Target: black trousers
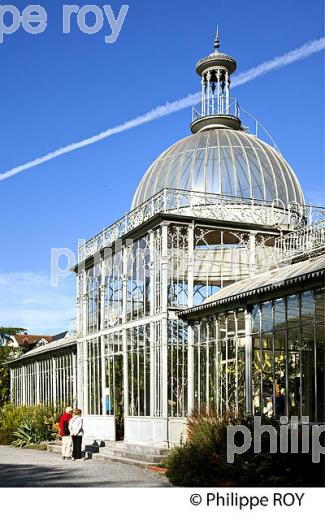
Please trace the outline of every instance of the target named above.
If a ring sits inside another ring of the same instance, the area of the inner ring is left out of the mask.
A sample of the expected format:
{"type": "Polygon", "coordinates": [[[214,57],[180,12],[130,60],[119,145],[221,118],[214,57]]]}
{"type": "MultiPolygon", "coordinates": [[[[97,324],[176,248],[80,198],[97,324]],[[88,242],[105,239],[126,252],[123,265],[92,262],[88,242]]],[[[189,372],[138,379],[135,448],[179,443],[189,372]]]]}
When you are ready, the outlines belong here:
{"type": "Polygon", "coordinates": [[[72,436],[73,449],[72,453],[72,457],[75,459],[81,459],[82,457],[81,447],[82,445],[82,436],[72,436]]]}

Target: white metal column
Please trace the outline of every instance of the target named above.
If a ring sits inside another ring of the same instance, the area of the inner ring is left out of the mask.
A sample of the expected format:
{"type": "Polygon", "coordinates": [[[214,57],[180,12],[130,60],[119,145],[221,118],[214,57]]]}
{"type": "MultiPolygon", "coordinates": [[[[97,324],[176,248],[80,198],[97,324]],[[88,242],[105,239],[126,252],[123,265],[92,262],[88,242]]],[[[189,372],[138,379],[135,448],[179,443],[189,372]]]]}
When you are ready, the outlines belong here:
{"type": "Polygon", "coordinates": [[[82,343],[83,359],[82,371],[83,371],[83,406],[84,414],[87,415],[89,410],[88,401],[88,364],[87,345],[87,341],[83,341],[82,343]]]}
{"type": "Polygon", "coordinates": [[[230,108],[230,79],[229,72],[228,69],[225,73],[225,79],[226,97],[226,114],[229,114],[230,108]]]}
{"type": "Polygon", "coordinates": [[[83,342],[77,342],[77,353],[76,357],[77,363],[77,406],[83,410],[84,413],[84,397],[83,392],[84,384],[83,377],[84,379],[83,368],[83,342]]]}
{"type": "MultiPolygon", "coordinates": [[[[188,415],[192,412],[194,408],[194,330],[191,321],[188,326],[188,415]]],[[[194,223],[189,225],[188,236],[188,306],[190,309],[193,305],[194,289],[193,271],[194,269],[194,223]]]]}
{"type": "MultiPolygon", "coordinates": [[[[129,384],[128,372],[127,333],[126,329],[123,327],[122,335],[123,357],[123,378],[124,400],[124,418],[128,417],[129,411],[129,397],[128,382],[129,384]]],[[[123,248],[122,254],[123,260],[123,293],[122,297],[123,303],[123,315],[122,320],[124,324],[127,322],[127,291],[128,275],[127,271],[128,263],[128,246],[131,245],[132,241],[128,240],[123,248]]]]}
{"type": "Polygon", "coordinates": [[[168,415],[168,342],[168,285],[169,281],[168,272],[168,223],[166,221],[162,225],[162,256],[161,269],[162,291],[162,328],[161,332],[162,350],[162,368],[161,366],[162,374],[162,416],[167,419],[168,415]]]}
{"type": "Polygon", "coordinates": [[[188,325],[188,414],[190,414],[194,409],[194,351],[194,330],[192,322],[188,325]]]}
{"type": "MultiPolygon", "coordinates": [[[[106,415],[105,407],[106,405],[106,391],[105,354],[105,336],[101,336],[99,339],[100,343],[100,348],[101,380],[101,389],[102,411],[102,415],[106,415]]],[[[100,300],[100,315],[101,319],[100,322],[100,328],[102,332],[105,328],[105,307],[106,277],[105,260],[102,260],[101,269],[101,277],[100,300]]]]}
{"type": "Polygon", "coordinates": [[[37,360],[35,363],[36,375],[35,380],[36,378],[36,397],[35,395],[36,404],[40,404],[40,376],[39,367],[39,363],[37,360]]]}
{"type": "Polygon", "coordinates": [[[249,237],[249,263],[250,275],[254,275],[256,272],[256,232],[251,231],[249,237]]]}
{"type": "Polygon", "coordinates": [[[56,380],[56,358],[53,357],[52,360],[52,379],[53,391],[52,389],[53,397],[53,403],[55,407],[57,403],[56,380]]]}
{"type": "MultiPolygon", "coordinates": [[[[154,417],[155,405],[155,348],[154,333],[155,335],[154,324],[151,319],[150,324],[150,416],[154,417]]],[[[155,314],[155,277],[156,275],[155,270],[157,266],[157,262],[155,262],[154,239],[154,235],[153,231],[149,231],[150,264],[150,317],[152,318],[155,314]]]]}
{"type": "Polygon", "coordinates": [[[246,414],[252,414],[252,317],[250,312],[246,308],[245,313],[245,390],[246,414]]]}
{"type": "Polygon", "coordinates": [[[26,405],[26,368],[24,365],[22,368],[22,404],[25,405],[26,405]]]}
{"type": "MultiPolygon", "coordinates": [[[[13,375],[15,370],[16,374],[19,369],[14,369],[10,368],[10,402],[14,404],[15,404],[14,401],[14,377],[13,375]]],[[[16,379],[16,385],[15,383],[16,389],[16,394],[19,382],[19,378],[17,376],[16,379]]]]}
{"type": "Polygon", "coordinates": [[[76,408],[77,404],[77,355],[76,353],[72,353],[72,361],[73,381],[73,404],[76,408]]]}
{"type": "Polygon", "coordinates": [[[128,415],[129,409],[129,400],[128,379],[128,370],[127,349],[127,338],[126,333],[127,333],[126,329],[123,329],[122,333],[123,351],[123,376],[124,398],[124,417],[125,419],[128,415]]]}

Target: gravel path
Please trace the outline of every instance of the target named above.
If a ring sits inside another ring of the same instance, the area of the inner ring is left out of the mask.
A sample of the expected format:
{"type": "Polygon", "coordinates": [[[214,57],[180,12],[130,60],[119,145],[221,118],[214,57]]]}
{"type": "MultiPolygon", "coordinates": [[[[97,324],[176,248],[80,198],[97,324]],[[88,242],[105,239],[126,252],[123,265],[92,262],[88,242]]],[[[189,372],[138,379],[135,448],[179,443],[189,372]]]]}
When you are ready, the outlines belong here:
{"type": "Polygon", "coordinates": [[[163,487],[170,486],[165,476],[140,468],[123,464],[88,460],[84,461],[62,461],[59,455],[48,452],[29,449],[22,449],[5,446],[0,446],[0,487],[163,487]]]}

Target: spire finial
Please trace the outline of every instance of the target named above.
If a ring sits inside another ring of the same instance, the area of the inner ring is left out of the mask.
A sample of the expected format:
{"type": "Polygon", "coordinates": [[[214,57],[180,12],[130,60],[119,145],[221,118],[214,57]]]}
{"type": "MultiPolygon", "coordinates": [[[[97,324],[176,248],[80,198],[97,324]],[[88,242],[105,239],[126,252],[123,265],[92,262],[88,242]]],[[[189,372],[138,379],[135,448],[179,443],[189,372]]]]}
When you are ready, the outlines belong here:
{"type": "Polygon", "coordinates": [[[220,46],[219,30],[219,26],[217,24],[217,29],[215,38],[214,43],[214,47],[217,52],[220,46]]]}

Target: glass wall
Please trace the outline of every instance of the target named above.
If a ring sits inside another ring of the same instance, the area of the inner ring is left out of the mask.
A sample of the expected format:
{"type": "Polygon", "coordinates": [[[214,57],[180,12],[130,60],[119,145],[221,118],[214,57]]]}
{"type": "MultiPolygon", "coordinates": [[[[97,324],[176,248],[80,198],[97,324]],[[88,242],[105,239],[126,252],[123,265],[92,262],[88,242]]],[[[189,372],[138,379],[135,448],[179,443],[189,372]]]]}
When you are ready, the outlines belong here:
{"type": "Polygon", "coordinates": [[[55,371],[56,375],[55,379],[56,383],[56,402],[65,405],[73,406],[76,401],[76,397],[74,394],[74,377],[76,377],[74,370],[73,363],[73,359],[76,355],[71,352],[68,352],[64,354],[54,358],[55,362],[55,371]]]}
{"type": "MultiPolygon", "coordinates": [[[[87,284],[87,307],[86,311],[87,319],[87,333],[93,333],[99,331],[101,327],[101,309],[104,308],[103,328],[111,328],[128,321],[136,320],[150,315],[151,311],[157,314],[161,311],[161,229],[153,230],[150,236],[146,235],[140,239],[127,244],[111,254],[105,254],[104,264],[99,264],[87,270],[86,274],[87,284]],[[103,305],[100,304],[103,297],[103,305]]],[[[81,280],[79,290],[79,294],[83,286],[81,280]]]]}
{"type": "Polygon", "coordinates": [[[124,393],[123,389],[124,385],[123,374],[123,351],[122,330],[108,335],[104,337],[105,345],[105,415],[114,415],[118,418],[122,418],[124,415],[124,393]]]}
{"type": "Polygon", "coordinates": [[[11,384],[12,392],[11,399],[14,405],[18,406],[24,403],[24,394],[23,390],[24,380],[24,367],[20,366],[11,369],[11,384]]]}
{"type": "Polygon", "coordinates": [[[12,391],[12,400],[15,405],[26,405],[30,406],[38,404],[49,405],[74,406],[76,402],[76,396],[75,394],[77,386],[73,378],[76,378],[75,353],[71,351],[67,351],[59,353],[54,353],[52,357],[43,357],[36,361],[29,360],[25,365],[11,367],[12,391]]]}
{"type": "Polygon", "coordinates": [[[88,414],[93,415],[102,415],[102,377],[101,354],[101,338],[97,338],[93,340],[87,341],[87,356],[86,363],[87,361],[88,399],[88,414]]]}
{"type": "Polygon", "coordinates": [[[161,311],[162,292],[161,275],[162,246],[162,236],[161,229],[160,227],[152,232],[152,240],[151,263],[152,274],[153,292],[153,310],[152,308],[154,314],[159,314],[161,311]]]}
{"type": "Polygon", "coordinates": [[[188,331],[187,324],[179,320],[169,320],[168,325],[168,415],[172,417],[179,417],[187,415],[188,403],[188,331]]]}
{"type": "Polygon", "coordinates": [[[150,324],[127,329],[126,334],[127,349],[128,371],[128,390],[129,394],[128,399],[130,416],[150,416],[150,324]]]}
{"type": "Polygon", "coordinates": [[[324,323],[325,319],[324,310],[324,290],[307,291],[254,306],[252,315],[253,319],[253,365],[252,369],[253,410],[255,414],[265,413],[270,416],[308,416],[311,421],[325,421],[324,402],[324,323]]]}
{"type": "Polygon", "coordinates": [[[152,324],[154,337],[153,340],[153,357],[152,367],[153,371],[154,387],[154,406],[153,415],[156,417],[161,417],[163,412],[162,406],[163,400],[162,401],[163,396],[162,379],[162,324],[160,320],[152,324]]]}
{"type": "Polygon", "coordinates": [[[188,250],[189,246],[188,235],[189,226],[175,225],[171,225],[168,229],[168,252],[169,266],[168,301],[168,305],[175,307],[186,307],[188,302],[188,250]]]}
{"type": "Polygon", "coordinates": [[[150,250],[147,236],[135,242],[127,248],[127,320],[129,321],[141,318],[150,314],[150,250]]]}
{"type": "Polygon", "coordinates": [[[26,364],[25,369],[26,388],[25,395],[25,403],[28,407],[37,404],[37,387],[38,383],[37,378],[37,362],[26,364]]]}
{"type": "Polygon", "coordinates": [[[54,379],[53,374],[53,362],[51,358],[43,359],[39,362],[39,397],[41,403],[50,405],[54,404],[54,400],[53,383],[54,379]]]}
{"type": "Polygon", "coordinates": [[[106,328],[114,326],[122,322],[123,314],[123,274],[124,270],[123,257],[123,251],[119,250],[107,258],[104,263],[105,269],[105,283],[104,312],[104,323],[106,328]]]}
{"type": "Polygon", "coordinates": [[[206,406],[216,409],[220,415],[227,413],[242,414],[245,410],[245,323],[243,310],[218,315],[217,318],[205,319],[195,324],[194,331],[194,404],[195,408],[206,406]]]}
{"type": "Polygon", "coordinates": [[[194,305],[199,305],[207,298],[222,288],[249,275],[250,269],[250,259],[248,249],[249,234],[238,232],[232,232],[225,230],[196,227],[194,239],[194,305]]]}
{"type": "Polygon", "coordinates": [[[98,265],[97,265],[87,271],[87,332],[90,333],[97,332],[100,328],[100,323],[101,319],[100,312],[100,300],[101,278],[99,269],[98,265]]]}

